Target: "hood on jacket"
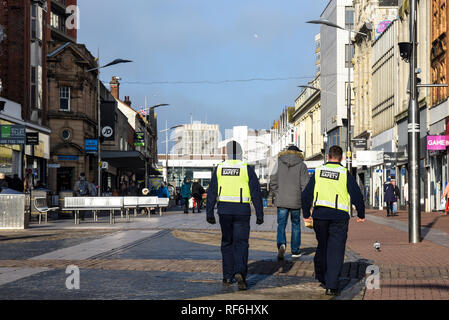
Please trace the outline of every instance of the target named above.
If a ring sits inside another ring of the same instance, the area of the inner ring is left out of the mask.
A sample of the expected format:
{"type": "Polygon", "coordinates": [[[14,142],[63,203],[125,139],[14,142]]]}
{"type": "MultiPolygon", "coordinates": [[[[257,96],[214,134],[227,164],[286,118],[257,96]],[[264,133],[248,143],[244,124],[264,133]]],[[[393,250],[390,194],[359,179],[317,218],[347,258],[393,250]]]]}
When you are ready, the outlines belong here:
{"type": "Polygon", "coordinates": [[[193,183],[192,182],[190,178],[186,177],[184,179],[184,184],[186,184],[188,179],[190,180],[189,184],[193,183]]]}
{"type": "Polygon", "coordinates": [[[299,152],[291,150],[280,152],[278,157],[280,161],[289,167],[293,167],[303,162],[304,158],[303,154],[299,152]]]}

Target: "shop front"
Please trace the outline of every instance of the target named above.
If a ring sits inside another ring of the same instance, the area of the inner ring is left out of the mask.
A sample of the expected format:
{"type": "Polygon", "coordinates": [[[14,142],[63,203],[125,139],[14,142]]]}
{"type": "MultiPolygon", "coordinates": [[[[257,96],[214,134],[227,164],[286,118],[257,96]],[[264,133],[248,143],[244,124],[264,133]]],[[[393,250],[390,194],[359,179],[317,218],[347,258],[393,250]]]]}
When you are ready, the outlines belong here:
{"type": "Polygon", "coordinates": [[[427,144],[428,160],[430,163],[430,200],[430,210],[434,211],[442,209],[440,207],[441,198],[448,181],[448,167],[447,146],[449,142],[446,135],[440,135],[436,136],[427,136],[427,144]]]}
{"type": "Polygon", "coordinates": [[[23,121],[21,117],[21,105],[6,99],[0,97],[0,101],[5,102],[4,108],[0,113],[0,171],[10,178],[17,174],[20,179],[24,180],[24,184],[32,189],[39,183],[43,186],[47,184],[47,161],[50,157],[49,152],[49,139],[50,129],[40,126],[36,124],[23,121]]]}

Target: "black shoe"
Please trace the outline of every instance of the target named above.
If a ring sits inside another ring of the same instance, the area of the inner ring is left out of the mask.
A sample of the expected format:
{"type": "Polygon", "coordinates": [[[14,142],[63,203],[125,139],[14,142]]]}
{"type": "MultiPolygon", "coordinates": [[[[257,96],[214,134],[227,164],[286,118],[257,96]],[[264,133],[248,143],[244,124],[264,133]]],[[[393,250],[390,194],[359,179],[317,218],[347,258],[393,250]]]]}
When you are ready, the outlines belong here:
{"type": "Polygon", "coordinates": [[[233,280],[231,279],[223,279],[223,284],[226,285],[232,285],[233,284],[233,280]]]}
{"type": "Polygon", "coordinates": [[[337,296],[341,293],[336,289],[326,289],[326,290],[325,294],[329,296],[337,296]]]}
{"type": "Polygon", "coordinates": [[[242,274],[238,273],[234,275],[234,277],[238,283],[238,289],[241,290],[247,290],[248,287],[246,282],[245,279],[245,278],[242,274]]]}
{"type": "Polygon", "coordinates": [[[280,246],[278,250],[278,257],[277,255],[278,260],[282,260],[284,259],[284,255],[286,250],[286,246],[287,245],[284,244],[280,245],[280,246]]]}
{"type": "Polygon", "coordinates": [[[323,287],[321,288],[326,289],[326,285],[325,282],[320,282],[320,287],[323,287]]]}

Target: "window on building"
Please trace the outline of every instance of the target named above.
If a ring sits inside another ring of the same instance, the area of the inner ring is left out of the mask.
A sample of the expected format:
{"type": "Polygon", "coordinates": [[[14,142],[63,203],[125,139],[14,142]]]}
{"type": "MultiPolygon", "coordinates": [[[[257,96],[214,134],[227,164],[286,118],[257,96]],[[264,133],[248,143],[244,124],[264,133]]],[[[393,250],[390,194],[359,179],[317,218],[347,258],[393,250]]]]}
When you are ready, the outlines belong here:
{"type": "Polygon", "coordinates": [[[354,28],[354,8],[352,7],[345,7],[345,28],[351,30],[354,28]]]}
{"type": "Polygon", "coordinates": [[[59,29],[60,22],[60,18],[56,13],[55,15],[52,11],[51,14],[51,22],[50,20],[51,27],[58,29],[59,29]]]}
{"type": "Polygon", "coordinates": [[[35,39],[37,35],[37,6],[36,4],[32,4],[31,7],[31,39],[35,39]]]}
{"type": "Polygon", "coordinates": [[[66,86],[61,86],[60,89],[60,110],[63,111],[70,111],[70,88],[66,86]]]}
{"type": "Polygon", "coordinates": [[[345,67],[347,68],[351,68],[353,67],[352,62],[353,57],[354,59],[354,46],[351,44],[346,44],[345,47],[345,67]]]}
{"type": "Polygon", "coordinates": [[[31,67],[31,73],[30,77],[31,81],[30,92],[30,100],[31,108],[37,108],[37,93],[36,74],[36,67],[32,66],[31,67]]]}

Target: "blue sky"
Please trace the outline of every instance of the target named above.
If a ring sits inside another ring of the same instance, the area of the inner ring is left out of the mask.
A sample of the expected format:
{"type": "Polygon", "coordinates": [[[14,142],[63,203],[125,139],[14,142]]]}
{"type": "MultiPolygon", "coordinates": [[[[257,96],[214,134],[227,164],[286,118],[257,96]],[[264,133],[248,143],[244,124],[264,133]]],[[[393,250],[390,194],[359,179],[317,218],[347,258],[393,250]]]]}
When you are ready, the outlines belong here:
{"type": "MultiPolygon", "coordinates": [[[[95,57],[99,49],[101,65],[118,58],[129,59],[134,62],[102,69],[101,80],[109,82],[112,76],[121,76],[120,97],[129,96],[135,108],[144,105],[146,95],[149,104],[170,103],[169,107],[157,109],[159,130],[164,129],[166,120],[169,126],[190,122],[190,115],[196,120],[220,125],[221,132],[235,125],[246,125],[255,129],[269,129],[274,120],[279,118],[284,106],[293,106],[299,91],[298,85],[305,84],[315,76],[314,36],[319,32],[319,26],[304,23],[311,19],[318,19],[329,0],[225,0],[79,0],[80,26],[77,42],[85,44],[95,57]],[[175,82],[192,82],[254,79],[252,78],[303,78],[278,81],[228,82],[219,84],[201,83],[192,84],[175,82]],[[155,82],[168,82],[162,85],[155,82]]],[[[158,152],[165,153],[164,135],[160,134],[158,152]]]]}

